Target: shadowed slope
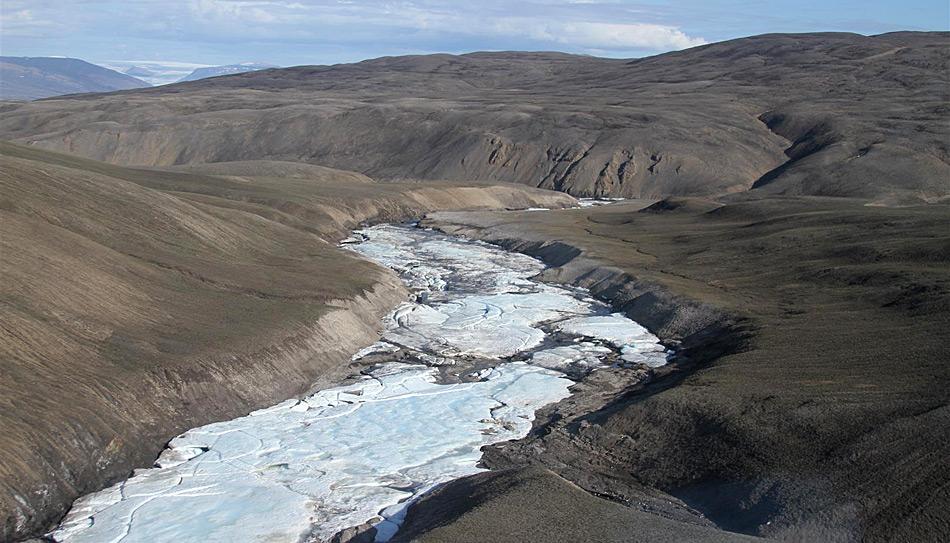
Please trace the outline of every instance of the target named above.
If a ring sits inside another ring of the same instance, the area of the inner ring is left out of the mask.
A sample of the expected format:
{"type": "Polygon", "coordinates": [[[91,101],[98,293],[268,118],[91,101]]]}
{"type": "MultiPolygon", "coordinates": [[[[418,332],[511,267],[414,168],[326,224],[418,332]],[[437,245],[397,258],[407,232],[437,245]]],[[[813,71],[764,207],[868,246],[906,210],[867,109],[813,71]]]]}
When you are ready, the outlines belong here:
{"type": "Polygon", "coordinates": [[[405,523],[392,541],[429,543],[444,542],[462,543],[469,542],[521,543],[527,541],[595,541],[601,543],[680,543],[695,542],[712,543],[765,541],[760,539],[721,531],[709,526],[661,516],[596,497],[547,470],[536,468],[485,473],[451,482],[425,496],[410,509],[405,523]]]}
{"type": "Polygon", "coordinates": [[[550,419],[524,441],[494,446],[484,458],[490,468],[540,463],[588,490],[625,502],[638,499],[626,492],[629,484],[644,484],[673,494],[726,529],[769,536],[790,541],[942,541],[950,529],[950,447],[950,236],[947,204],[900,208],[871,207],[850,199],[755,197],[723,198],[716,207],[707,202],[630,203],[538,214],[443,213],[434,215],[429,224],[534,254],[560,267],[547,271],[550,280],[586,286],[671,343],[682,342],[677,362],[656,372],[652,383],[629,391],[595,412],[573,412],[568,404],[551,410],[550,419]]]}

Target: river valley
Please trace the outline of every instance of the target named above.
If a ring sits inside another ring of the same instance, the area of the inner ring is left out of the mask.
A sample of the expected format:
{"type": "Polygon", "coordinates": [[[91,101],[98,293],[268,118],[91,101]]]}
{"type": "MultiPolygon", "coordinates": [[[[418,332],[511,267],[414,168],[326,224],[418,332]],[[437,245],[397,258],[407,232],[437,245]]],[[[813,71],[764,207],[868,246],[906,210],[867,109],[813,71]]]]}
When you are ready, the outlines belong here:
{"type": "Polygon", "coordinates": [[[56,541],[327,541],[342,530],[372,524],[376,541],[387,541],[397,530],[408,505],[436,485],[484,470],[479,464],[482,446],[525,437],[539,408],[570,396],[573,383],[601,367],[663,366],[669,355],[658,339],[641,326],[590,297],[586,290],[542,283],[532,278],[545,268],[540,261],[484,243],[461,239],[408,225],[383,225],[356,231],[343,245],[397,272],[412,292],[412,299],[400,305],[386,318],[383,339],[353,355],[354,375],[343,384],[237,418],[193,429],[173,439],[152,468],[137,471],[125,481],[76,501],[63,523],[49,535],[56,541]]]}

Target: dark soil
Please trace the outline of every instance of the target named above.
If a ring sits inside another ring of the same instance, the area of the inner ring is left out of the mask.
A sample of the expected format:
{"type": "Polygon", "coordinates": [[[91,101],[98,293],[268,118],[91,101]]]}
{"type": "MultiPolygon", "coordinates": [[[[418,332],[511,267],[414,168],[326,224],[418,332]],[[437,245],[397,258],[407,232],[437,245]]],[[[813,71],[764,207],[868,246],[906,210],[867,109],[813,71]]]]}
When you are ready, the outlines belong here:
{"type": "Polygon", "coordinates": [[[591,209],[531,214],[436,214],[430,224],[503,244],[554,261],[566,251],[576,254],[549,272],[550,278],[587,286],[682,348],[677,362],[598,410],[579,417],[553,417],[524,440],[488,449],[485,463],[495,468],[539,463],[585,488],[623,503],[631,502],[625,490],[635,483],[669,492],[725,529],[793,541],[941,541],[950,533],[950,407],[950,231],[947,227],[950,207],[937,205],[884,209],[845,199],[731,197],[714,206],[631,203],[591,209]]]}

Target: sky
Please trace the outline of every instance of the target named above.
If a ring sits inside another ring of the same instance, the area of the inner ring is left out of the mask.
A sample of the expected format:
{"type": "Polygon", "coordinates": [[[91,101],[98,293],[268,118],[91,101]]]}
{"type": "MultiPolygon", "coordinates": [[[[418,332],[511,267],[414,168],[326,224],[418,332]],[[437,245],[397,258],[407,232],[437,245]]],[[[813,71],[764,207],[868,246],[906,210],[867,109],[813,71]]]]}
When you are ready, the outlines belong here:
{"type": "Polygon", "coordinates": [[[481,50],[552,50],[612,57],[640,57],[748,35],[775,32],[842,31],[873,34],[897,30],[950,30],[950,3],[946,0],[770,0],[762,1],[738,0],[629,1],[621,0],[537,0],[518,2],[494,0],[447,1],[333,0],[1,0],[0,5],[0,52],[8,56],[69,56],[116,67],[147,64],[186,73],[197,66],[259,61],[282,66],[351,62],[380,56],[439,52],[460,53],[481,50]]]}

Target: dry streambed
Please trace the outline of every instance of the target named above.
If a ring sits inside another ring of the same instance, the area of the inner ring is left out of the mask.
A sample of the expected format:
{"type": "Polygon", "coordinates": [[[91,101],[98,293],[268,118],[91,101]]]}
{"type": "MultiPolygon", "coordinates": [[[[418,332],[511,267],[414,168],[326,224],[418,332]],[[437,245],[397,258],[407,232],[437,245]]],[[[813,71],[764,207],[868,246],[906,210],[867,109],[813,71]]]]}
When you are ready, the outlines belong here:
{"type": "Polygon", "coordinates": [[[153,468],[137,471],[127,481],[77,500],[61,525],[50,535],[57,541],[83,542],[186,541],[326,541],[345,528],[374,524],[376,541],[386,541],[397,531],[408,504],[435,485],[484,470],[478,465],[483,445],[525,437],[539,408],[570,396],[573,382],[604,366],[664,365],[668,354],[649,331],[590,297],[586,291],[532,280],[545,266],[537,260],[483,243],[459,239],[408,226],[383,225],[358,231],[344,243],[363,256],[396,270],[414,293],[414,299],[399,306],[386,319],[383,340],[354,354],[354,366],[362,370],[345,384],[238,418],[193,429],[172,440],[153,468]]]}

